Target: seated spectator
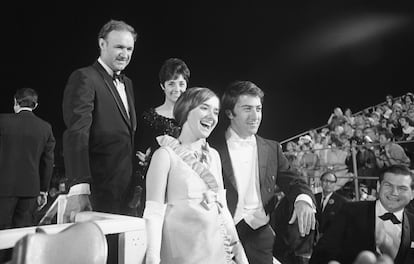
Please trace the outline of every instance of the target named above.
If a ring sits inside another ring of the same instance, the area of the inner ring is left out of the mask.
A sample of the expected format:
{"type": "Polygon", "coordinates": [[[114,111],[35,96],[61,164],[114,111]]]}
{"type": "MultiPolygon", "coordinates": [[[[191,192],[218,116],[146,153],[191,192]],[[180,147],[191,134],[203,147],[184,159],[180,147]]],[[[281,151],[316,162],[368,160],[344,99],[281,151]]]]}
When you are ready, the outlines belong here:
{"type": "Polygon", "coordinates": [[[330,116],[327,123],[328,123],[329,127],[331,131],[335,129],[336,126],[339,126],[343,124],[346,120],[340,107],[336,107],[334,110],[334,111],[330,116]]]}
{"type": "Polygon", "coordinates": [[[383,130],[385,131],[380,131],[380,137],[379,135],[381,145],[381,149],[380,154],[377,158],[377,162],[380,167],[385,167],[393,165],[401,165],[410,166],[410,159],[406,154],[404,150],[399,144],[392,142],[393,136],[389,131],[383,130]]]}
{"type": "Polygon", "coordinates": [[[409,124],[412,126],[414,126],[414,103],[412,108],[411,106],[411,108],[407,110],[407,114],[406,116],[408,119],[409,124]]]}
{"type": "Polygon", "coordinates": [[[399,122],[401,126],[402,130],[402,137],[397,140],[403,141],[406,141],[414,139],[414,127],[409,124],[408,119],[407,117],[403,116],[402,115],[399,119],[399,122]]]}
{"type": "Polygon", "coordinates": [[[347,200],[342,196],[335,192],[335,187],[337,180],[335,173],[331,171],[327,171],[321,175],[320,179],[322,187],[322,192],[315,194],[315,198],[317,205],[317,209],[316,218],[318,222],[318,239],[323,236],[323,234],[327,229],[335,220],[337,214],[347,200]]]}
{"type": "Polygon", "coordinates": [[[354,126],[355,122],[355,117],[352,116],[352,112],[350,108],[347,108],[344,113],[344,118],[345,116],[346,121],[349,125],[354,126]]]}
{"type": "Polygon", "coordinates": [[[309,142],[305,142],[301,145],[302,147],[303,155],[301,155],[301,159],[298,161],[301,174],[305,177],[307,182],[309,183],[314,180],[313,179],[315,175],[315,169],[317,168],[319,159],[317,154],[315,154],[311,145],[311,141],[307,141],[309,142]]]}
{"type": "Polygon", "coordinates": [[[326,165],[328,169],[334,171],[338,179],[336,189],[343,187],[347,182],[351,180],[351,175],[349,175],[348,170],[346,163],[345,163],[349,153],[349,148],[345,148],[342,142],[336,137],[332,136],[331,139],[331,148],[327,149],[326,159],[326,165]]]}
{"type": "Polygon", "coordinates": [[[385,98],[386,100],[386,105],[390,107],[391,109],[394,103],[394,99],[392,95],[388,94],[388,96],[387,94],[385,98]]]}
{"type": "Polygon", "coordinates": [[[414,102],[414,95],[412,93],[409,93],[405,94],[402,98],[402,107],[404,111],[407,111],[414,102]]]}

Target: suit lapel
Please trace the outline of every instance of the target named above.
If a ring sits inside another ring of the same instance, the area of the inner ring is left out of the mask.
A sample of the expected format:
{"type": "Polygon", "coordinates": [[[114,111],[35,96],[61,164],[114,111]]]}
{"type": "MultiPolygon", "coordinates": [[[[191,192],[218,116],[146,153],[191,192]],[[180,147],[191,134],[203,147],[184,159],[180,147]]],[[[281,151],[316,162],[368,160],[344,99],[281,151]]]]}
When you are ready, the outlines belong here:
{"type": "Polygon", "coordinates": [[[407,253],[407,251],[410,247],[411,240],[410,237],[410,223],[406,212],[404,211],[403,215],[402,228],[402,232],[400,246],[395,259],[395,263],[403,263],[403,261],[407,253]]]}
{"type": "Polygon", "coordinates": [[[375,206],[376,202],[374,201],[370,201],[372,202],[368,203],[367,218],[366,218],[368,222],[366,230],[367,230],[367,233],[370,238],[369,245],[370,243],[371,250],[375,252],[376,248],[375,228],[376,228],[375,210],[375,206]]]}
{"type": "Polygon", "coordinates": [[[135,131],[137,126],[137,122],[136,117],[134,100],[134,96],[132,84],[130,81],[126,81],[125,84],[125,88],[127,96],[127,100],[128,102],[130,115],[128,116],[131,118],[129,118],[131,125],[133,131],[135,131]]]}
{"type": "MultiPolygon", "coordinates": [[[[267,165],[268,155],[269,152],[268,147],[264,140],[260,137],[256,135],[256,140],[258,155],[259,176],[260,186],[262,200],[265,194],[263,193],[265,190],[265,182],[267,165]]],[[[263,203],[264,205],[264,201],[262,201],[263,203]]]]}
{"type": "MultiPolygon", "coordinates": [[[[131,129],[131,121],[127,114],[126,110],[121,99],[117,90],[113,82],[111,77],[106,71],[100,64],[99,62],[95,62],[93,66],[101,75],[106,85],[113,97],[120,112],[123,117],[124,120],[128,125],[131,129]]],[[[128,104],[130,101],[129,96],[127,92],[128,104]]],[[[131,108],[135,107],[132,105],[130,105],[130,109],[131,108]]],[[[127,91],[126,85],[125,83],[125,87],[127,91]]]]}
{"type": "Polygon", "coordinates": [[[231,158],[230,157],[228,148],[226,140],[225,139],[222,145],[222,149],[221,153],[223,176],[228,178],[235,190],[237,191],[237,184],[235,178],[234,172],[232,166],[231,158]]]}

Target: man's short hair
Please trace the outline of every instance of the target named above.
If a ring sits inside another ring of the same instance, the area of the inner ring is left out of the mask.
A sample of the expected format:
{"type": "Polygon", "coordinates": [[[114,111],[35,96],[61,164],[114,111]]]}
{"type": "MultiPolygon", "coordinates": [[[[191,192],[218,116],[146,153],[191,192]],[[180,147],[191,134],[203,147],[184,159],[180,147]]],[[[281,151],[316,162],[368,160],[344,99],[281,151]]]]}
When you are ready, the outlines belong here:
{"type": "Polygon", "coordinates": [[[320,176],[320,181],[322,181],[325,177],[329,175],[333,175],[335,179],[335,182],[337,182],[337,177],[335,173],[333,171],[329,170],[325,172],[320,176]]]}
{"type": "Polygon", "coordinates": [[[380,183],[383,181],[385,173],[400,174],[398,175],[410,176],[412,181],[410,185],[411,189],[414,189],[414,174],[410,169],[408,166],[397,164],[399,165],[393,165],[386,167],[382,169],[379,177],[379,181],[380,183]]]}
{"type": "Polygon", "coordinates": [[[137,38],[137,34],[134,28],[130,25],[120,20],[111,20],[102,26],[102,27],[99,32],[98,36],[98,40],[102,38],[102,39],[106,39],[108,35],[111,31],[127,31],[131,33],[133,37],[133,38],[135,42],[137,38]]]}
{"type": "Polygon", "coordinates": [[[242,95],[246,95],[255,96],[259,97],[262,103],[264,99],[264,93],[257,85],[250,81],[235,81],[230,84],[225,90],[223,95],[221,99],[222,111],[226,113],[229,111],[233,114],[235,113],[233,111],[238,99],[242,95]]]}
{"type": "Polygon", "coordinates": [[[38,103],[38,95],[36,91],[34,89],[30,88],[20,88],[22,89],[18,89],[15,94],[14,97],[18,105],[22,107],[26,107],[35,108],[38,103]]]}

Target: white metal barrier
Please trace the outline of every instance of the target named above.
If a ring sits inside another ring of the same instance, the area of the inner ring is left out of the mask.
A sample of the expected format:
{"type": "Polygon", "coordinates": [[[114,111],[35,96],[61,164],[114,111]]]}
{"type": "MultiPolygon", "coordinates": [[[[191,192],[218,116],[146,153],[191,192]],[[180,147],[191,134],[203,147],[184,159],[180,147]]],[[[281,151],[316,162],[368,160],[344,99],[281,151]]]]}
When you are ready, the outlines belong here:
{"type": "MultiPolygon", "coordinates": [[[[105,235],[112,234],[119,234],[118,249],[118,263],[123,264],[138,264],[143,262],[146,248],[146,242],[145,221],[141,218],[127,216],[114,214],[103,213],[90,211],[91,212],[80,212],[75,217],[75,222],[93,221],[99,225],[105,235]]],[[[35,233],[36,228],[40,227],[47,233],[53,234],[61,231],[71,225],[72,223],[66,224],[59,224],[45,225],[29,227],[0,230],[0,250],[4,249],[13,248],[17,241],[27,234],[35,233]]]]}

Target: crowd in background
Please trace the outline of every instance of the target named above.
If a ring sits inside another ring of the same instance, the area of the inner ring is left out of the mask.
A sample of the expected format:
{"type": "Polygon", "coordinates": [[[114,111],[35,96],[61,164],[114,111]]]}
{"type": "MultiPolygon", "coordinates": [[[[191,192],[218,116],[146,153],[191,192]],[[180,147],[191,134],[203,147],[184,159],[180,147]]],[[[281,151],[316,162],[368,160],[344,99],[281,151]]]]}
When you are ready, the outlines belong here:
{"type": "MultiPolygon", "coordinates": [[[[318,178],[322,173],[328,170],[334,171],[338,177],[337,189],[345,190],[352,185],[352,178],[357,174],[360,179],[361,199],[375,198],[376,182],[375,177],[378,177],[380,169],[393,164],[402,164],[414,169],[414,94],[409,92],[397,98],[387,94],[384,102],[354,114],[348,107],[344,112],[340,107],[336,107],[330,116],[325,126],[302,133],[300,137],[285,143],[285,154],[290,162],[308,181],[314,189],[315,193],[320,192],[320,185],[318,178]],[[355,158],[356,164],[354,164],[352,152],[352,143],[355,148],[355,158]],[[366,177],[374,177],[373,179],[366,177]]],[[[349,191],[347,195],[354,199],[354,194],[349,191]]]]}

